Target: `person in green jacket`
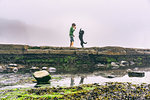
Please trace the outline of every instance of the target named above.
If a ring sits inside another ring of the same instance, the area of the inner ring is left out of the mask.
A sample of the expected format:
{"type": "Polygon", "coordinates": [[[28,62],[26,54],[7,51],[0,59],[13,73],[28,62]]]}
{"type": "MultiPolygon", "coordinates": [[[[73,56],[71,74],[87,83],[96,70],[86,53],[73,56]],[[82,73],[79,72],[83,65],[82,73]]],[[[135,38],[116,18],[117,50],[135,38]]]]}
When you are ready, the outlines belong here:
{"type": "Polygon", "coordinates": [[[76,24],[74,23],[73,23],[70,29],[69,35],[70,37],[70,47],[73,47],[74,40],[74,36],[73,32],[74,32],[76,28],[76,24]]]}

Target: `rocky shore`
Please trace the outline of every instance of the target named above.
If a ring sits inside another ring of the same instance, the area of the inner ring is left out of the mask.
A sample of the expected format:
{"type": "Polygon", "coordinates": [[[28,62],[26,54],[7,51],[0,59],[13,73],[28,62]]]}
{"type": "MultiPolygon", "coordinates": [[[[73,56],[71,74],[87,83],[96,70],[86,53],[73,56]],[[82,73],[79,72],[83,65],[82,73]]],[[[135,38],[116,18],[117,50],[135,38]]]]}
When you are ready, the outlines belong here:
{"type": "Polygon", "coordinates": [[[150,98],[150,84],[142,83],[144,84],[134,84],[123,82],[125,83],[117,82],[106,82],[106,83],[102,85],[96,84],[98,83],[92,84],[84,84],[79,86],[67,87],[46,87],[40,88],[24,89],[20,89],[6,90],[0,91],[0,98],[3,100],[51,100],[49,99],[54,100],[149,100],[150,98]]]}
{"type": "MultiPolygon", "coordinates": [[[[30,75],[35,71],[51,69],[55,69],[56,73],[61,75],[64,74],[87,74],[95,72],[93,78],[103,79],[108,78],[112,79],[116,77],[121,77],[127,74],[126,70],[129,68],[131,69],[135,69],[134,76],[132,71],[132,77],[139,77],[139,74],[141,75],[140,77],[144,77],[146,73],[136,72],[138,68],[148,67],[150,64],[150,50],[148,49],[122,48],[124,47],[102,47],[80,48],[57,47],[39,46],[17,45],[0,45],[0,73],[1,71],[0,87],[11,86],[28,83],[34,85],[35,79],[30,75]],[[119,72],[119,69],[122,69],[126,71],[119,72]],[[114,74],[111,72],[117,70],[114,74]],[[16,73],[9,74],[13,71],[16,73]],[[17,71],[13,70],[17,68],[17,71]],[[104,71],[107,72],[105,75],[104,71]]],[[[24,88],[6,89],[0,90],[0,99],[5,100],[63,100],[150,100],[150,83],[140,83],[136,84],[124,81],[125,82],[109,82],[105,81],[102,85],[95,82],[92,82],[96,84],[89,83],[83,84],[84,78],[82,76],[78,86],[73,86],[74,84],[69,87],[58,86],[52,87],[50,84],[41,86],[36,85],[34,89],[32,85],[32,87],[24,88]],[[83,85],[79,84],[82,83],[83,85]]],[[[65,79],[67,79],[72,82],[74,82],[74,78],[70,77],[65,79]]],[[[53,76],[51,82],[55,84],[53,76]]],[[[80,78],[75,78],[78,79],[80,78]]]]}

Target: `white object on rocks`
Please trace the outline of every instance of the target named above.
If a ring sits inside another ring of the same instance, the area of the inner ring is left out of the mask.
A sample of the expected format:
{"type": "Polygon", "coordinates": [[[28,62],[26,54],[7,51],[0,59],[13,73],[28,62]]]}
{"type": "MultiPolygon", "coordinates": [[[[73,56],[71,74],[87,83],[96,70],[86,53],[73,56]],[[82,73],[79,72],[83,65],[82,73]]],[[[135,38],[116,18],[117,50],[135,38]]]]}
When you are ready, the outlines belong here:
{"type": "Polygon", "coordinates": [[[127,72],[132,72],[132,70],[131,69],[127,69],[127,72]]]}
{"type": "Polygon", "coordinates": [[[15,64],[9,64],[8,67],[17,67],[19,65],[15,64]]]}
{"type": "Polygon", "coordinates": [[[111,66],[118,67],[119,65],[115,62],[111,62],[111,66]]]}
{"type": "Polygon", "coordinates": [[[106,65],[99,63],[95,65],[98,67],[102,67],[106,66],[106,65]]]}
{"type": "Polygon", "coordinates": [[[108,66],[107,65],[99,63],[95,65],[96,68],[100,68],[104,69],[108,66]]]}
{"type": "Polygon", "coordinates": [[[40,70],[39,67],[33,67],[33,65],[30,69],[30,72],[35,72],[40,70]]]}
{"type": "Polygon", "coordinates": [[[42,67],[42,70],[47,70],[49,68],[47,67],[42,67]]]}
{"type": "Polygon", "coordinates": [[[52,67],[51,67],[47,70],[50,72],[56,72],[56,68],[52,67]]]}
{"type": "Polygon", "coordinates": [[[18,68],[16,67],[14,68],[13,69],[14,74],[15,73],[18,72],[18,68]]]}
{"type": "Polygon", "coordinates": [[[129,66],[129,62],[125,61],[121,61],[120,64],[120,66],[129,66]]]}
{"type": "Polygon", "coordinates": [[[138,71],[139,67],[138,69],[137,67],[132,70],[137,71],[138,71]]]}
{"type": "Polygon", "coordinates": [[[117,66],[113,66],[112,69],[119,69],[119,65],[117,66]]]}
{"type": "Polygon", "coordinates": [[[33,67],[33,66],[29,69],[40,69],[37,67],[33,67]]]}
{"type": "Polygon", "coordinates": [[[136,62],[130,61],[130,65],[134,65],[135,63],[136,62]]]}

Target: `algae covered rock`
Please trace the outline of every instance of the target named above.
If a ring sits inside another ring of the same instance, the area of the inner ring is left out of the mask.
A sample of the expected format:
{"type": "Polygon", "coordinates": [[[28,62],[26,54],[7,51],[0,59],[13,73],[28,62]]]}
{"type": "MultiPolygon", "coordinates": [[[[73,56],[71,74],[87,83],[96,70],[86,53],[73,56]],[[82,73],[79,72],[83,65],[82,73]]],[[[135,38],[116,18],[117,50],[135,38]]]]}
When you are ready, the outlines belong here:
{"type": "Polygon", "coordinates": [[[136,71],[130,71],[132,72],[128,72],[128,76],[131,77],[144,77],[145,75],[145,73],[144,72],[136,71]]]}
{"type": "Polygon", "coordinates": [[[33,73],[33,77],[37,80],[37,83],[48,83],[51,78],[51,77],[48,71],[44,70],[40,71],[37,71],[33,73]]]}

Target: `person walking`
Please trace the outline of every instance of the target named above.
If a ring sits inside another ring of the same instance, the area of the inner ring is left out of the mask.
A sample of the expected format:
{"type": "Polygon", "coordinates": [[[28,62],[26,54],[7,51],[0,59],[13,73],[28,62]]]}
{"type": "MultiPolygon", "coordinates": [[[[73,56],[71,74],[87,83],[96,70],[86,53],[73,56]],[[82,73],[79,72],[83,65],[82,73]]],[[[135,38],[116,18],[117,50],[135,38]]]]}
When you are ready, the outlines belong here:
{"type": "Polygon", "coordinates": [[[73,23],[70,29],[69,35],[70,37],[70,47],[73,47],[74,39],[75,35],[74,37],[74,34],[73,34],[76,28],[76,24],[74,23],[73,23]]]}

